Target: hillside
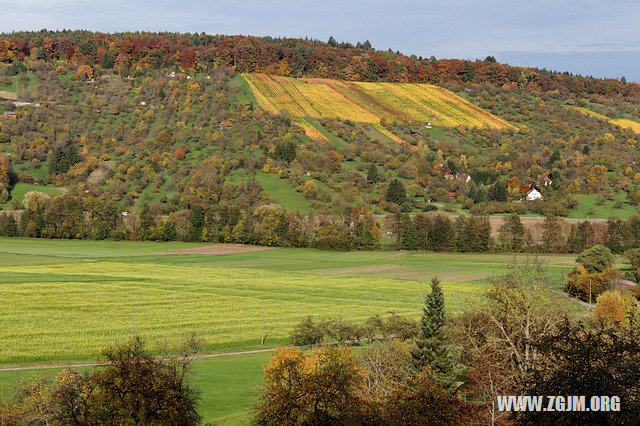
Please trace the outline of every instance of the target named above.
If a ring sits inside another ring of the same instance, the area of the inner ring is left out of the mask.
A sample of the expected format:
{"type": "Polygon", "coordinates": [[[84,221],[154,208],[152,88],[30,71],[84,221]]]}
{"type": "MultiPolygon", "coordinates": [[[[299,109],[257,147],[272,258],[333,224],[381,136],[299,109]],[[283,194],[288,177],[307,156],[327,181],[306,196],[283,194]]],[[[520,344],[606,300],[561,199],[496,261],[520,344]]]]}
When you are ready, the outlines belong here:
{"type": "Polygon", "coordinates": [[[629,84],[509,67],[490,60],[474,63],[467,74],[448,74],[455,61],[432,61],[355,46],[335,46],[299,40],[210,37],[197,39],[190,35],[102,35],[78,33],[70,40],[66,34],[28,33],[7,36],[0,59],[1,86],[18,89],[22,103],[0,102],[0,111],[16,111],[17,117],[0,118],[0,205],[4,210],[25,211],[18,227],[22,235],[76,238],[178,239],[247,242],[274,245],[311,245],[324,228],[327,243],[336,243],[332,231],[352,233],[348,247],[379,246],[368,232],[378,233],[371,216],[439,211],[447,214],[482,215],[555,215],[586,219],[607,215],[632,216],[640,202],[640,134],[619,124],[640,123],[639,101],[629,84]],[[380,57],[418,66],[418,74],[393,74],[380,63],[375,74],[340,75],[340,59],[350,53],[367,60],[380,57]],[[286,49],[301,62],[276,60],[260,50],[250,62],[244,51],[230,58],[234,46],[243,43],[286,49]],[[545,200],[529,203],[521,202],[531,185],[539,185],[545,200]],[[319,54],[333,55],[335,62],[321,73],[314,62],[319,54]],[[25,199],[25,191],[40,188],[51,196],[43,201],[25,199]],[[576,106],[594,112],[587,116],[576,106]]]}

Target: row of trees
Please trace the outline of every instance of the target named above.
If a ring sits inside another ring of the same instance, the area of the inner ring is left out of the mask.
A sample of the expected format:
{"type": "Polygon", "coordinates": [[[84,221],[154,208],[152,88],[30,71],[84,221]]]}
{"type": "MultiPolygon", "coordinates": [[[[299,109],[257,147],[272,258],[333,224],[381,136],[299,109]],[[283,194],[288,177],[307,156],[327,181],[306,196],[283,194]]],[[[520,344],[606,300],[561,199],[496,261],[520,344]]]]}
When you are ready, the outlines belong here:
{"type": "Polygon", "coordinates": [[[196,204],[186,209],[166,215],[144,204],[139,212],[120,212],[116,204],[99,198],[68,195],[53,198],[41,192],[33,191],[26,194],[24,200],[24,209],[17,220],[13,213],[0,213],[0,235],[72,239],[126,239],[131,240],[188,241],[242,243],[286,247],[310,247],[333,250],[377,249],[381,247],[380,225],[372,216],[336,217],[318,217],[287,211],[276,204],[264,204],[251,211],[240,210],[223,205],[211,206],[196,204]]]}
{"type": "Polygon", "coordinates": [[[622,253],[631,249],[640,248],[640,216],[632,215],[624,220],[612,216],[606,223],[601,222],[585,221],[573,223],[558,217],[550,216],[542,220],[536,220],[534,225],[525,226],[519,216],[515,214],[504,217],[494,230],[487,216],[463,216],[453,217],[442,214],[419,214],[412,216],[401,214],[395,216],[392,225],[397,235],[397,243],[400,248],[414,250],[452,251],[463,252],[480,252],[491,250],[514,252],[522,252],[579,253],[598,244],[603,245],[615,253],[622,253]]]}
{"type": "MultiPolygon", "coordinates": [[[[74,239],[121,239],[134,240],[228,242],[280,246],[311,247],[332,250],[381,249],[381,225],[374,217],[353,212],[349,215],[318,216],[287,211],[278,205],[268,204],[240,209],[232,203],[194,204],[189,208],[165,214],[159,206],[144,204],[141,209],[130,212],[119,211],[117,204],[102,197],[73,195],[69,194],[53,198],[41,192],[33,191],[26,194],[21,215],[9,212],[0,214],[0,235],[74,239]]],[[[487,216],[463,216],[453,217],[442,214],[424,214],[396,214],[386,223],[395,233],[397,246],[401,249],[467,252],[484,252],[490,250],[521,252],[579,253],[598,244],[607,246],[614,254],[640,248],[640,217],[633,215],[624,220],[612,217],[606,223],[586,221],[571,223],[554,216],[525,227],[518,215],[506,216],[494,231],[487,216]]],[[[244,196],[258,193],[246,187],[244,196]]]]}
{"type": "Polygon", "coordinates": [[[532,68],[517,67],[498,63],[491,56],[482,61],[440,60],[404,55],[399,52],[373,50],[368,42],[354,46],[349,43],[338,43],[331,39],[326,43],[315,40],[282,38],[165,33],[129,33],[105,34],[80,31],[7,33],[0,38],[0,61],[11,62],[31,57],[48,61],[73,61],[81,63],[98,64],[103,68],[135,67],[140,70],[170,67],[201,70],[223,65],[232,66],[241,72],[261,72],[295,77],[314,76],[360,81],[385,81],[447,83],[490,83],[497,86],[509,85],[534,90],[587,94],[595,93],[609,95],[640,96],[640,85],[612,79],[587,78],[532,68]]]}

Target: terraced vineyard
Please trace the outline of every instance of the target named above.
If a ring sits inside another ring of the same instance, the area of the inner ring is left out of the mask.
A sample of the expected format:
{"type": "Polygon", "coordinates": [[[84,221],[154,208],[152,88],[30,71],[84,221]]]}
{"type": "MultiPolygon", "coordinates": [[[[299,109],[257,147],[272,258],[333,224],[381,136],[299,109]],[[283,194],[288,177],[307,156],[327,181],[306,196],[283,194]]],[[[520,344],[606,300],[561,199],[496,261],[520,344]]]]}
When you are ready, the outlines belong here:
{"type": "MultiPolygon", "coordinates": [[[[243,74],[261,107],[273,113],[283,113],[296,117],[311,117],[315,118],[328,117],[378,125],[382,118],[403,123],[431,123],[436,126],[449,127],[465,126],[471,127],[516,128],[505,121],[485,111],[453,93],[440,87],[428,84],[351,82],[316,78],[299,79],[261,74],[243,74]]],[[[389,133],[390,138],[400,142],[399,138],[389,133]]],[[[386,134],[385,129],[377,129],[386,134]]]]}
{"type": "Polygon", "coordinates": [[[635,121],[627,119],[618,119],[610,118],[604,115],[597,113],[586,108],[580,107],[571,106],[570,108],[578,111],[586,115],[596,118],[600,120],[607,121],[613,124],[623,128],[627,128],[632,130],[636,132],[636,133],[640,133],[640,122],[635,121]]]}

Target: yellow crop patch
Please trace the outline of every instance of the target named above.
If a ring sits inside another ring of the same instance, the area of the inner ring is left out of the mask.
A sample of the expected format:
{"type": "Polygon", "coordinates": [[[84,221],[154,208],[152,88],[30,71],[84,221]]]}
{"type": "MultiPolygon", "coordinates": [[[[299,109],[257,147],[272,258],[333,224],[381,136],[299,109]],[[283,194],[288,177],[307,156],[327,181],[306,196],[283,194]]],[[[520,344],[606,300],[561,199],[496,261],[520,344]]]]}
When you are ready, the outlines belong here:
{"type": "MultiPolygon", "coordinates": [[[[320,78],[310,78],[300,79],[260,74],[243,74],[261,107],[270,112],[282,113],[296,117],[309,117],[318,118],[327,117],[377,125],[382,118],[402,123],[431,123],[436,126],[447,127],[465,126],[470,127],[510,128],[515,129],[511,124],[483,110],[457,95],[440,87],[428,84],[351,82],[320,78]]],[[[392,134],[391,139],[401,143],[401,139],[392,134]]]]}
{"type": "Polygon", "coordinates": [[[586,108],[573,106],[569,106],[569,108],[576,110],[584,114],[601,120],[606,121],[623,128],[627,128],[632,130],[636,132],[636,133],[640,133],[640,123],[632,120],[626,119],[616,119],[610,118],[604,115],[597,113],[586,108]]]}

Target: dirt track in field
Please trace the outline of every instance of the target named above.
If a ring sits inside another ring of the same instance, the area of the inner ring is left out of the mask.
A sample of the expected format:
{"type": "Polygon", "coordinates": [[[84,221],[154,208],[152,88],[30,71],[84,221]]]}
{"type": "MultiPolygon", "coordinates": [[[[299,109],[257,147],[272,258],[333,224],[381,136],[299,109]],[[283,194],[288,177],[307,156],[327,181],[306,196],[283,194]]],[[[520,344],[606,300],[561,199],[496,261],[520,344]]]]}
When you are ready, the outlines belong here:
{"type": "Polygon", "coordinates": [[[239,244],[214,244],[212,245],[176,250],[164,252],[164,254],[189,254],[200,255],[205,254],[212,255],[233,254],[253,252],[268,250],[272,250],[273,247],[256,246],[239,244]]]}

